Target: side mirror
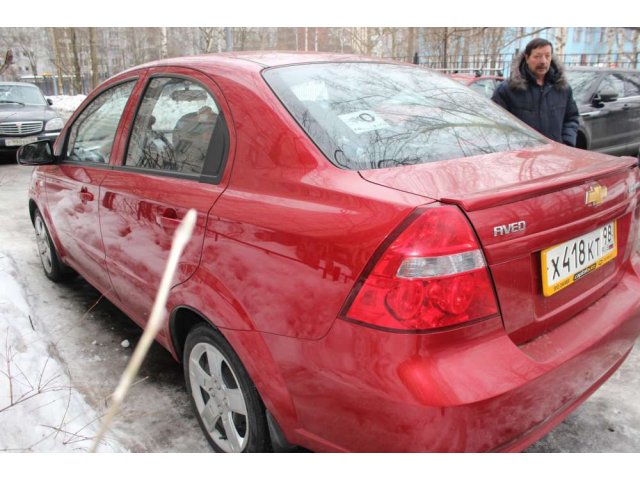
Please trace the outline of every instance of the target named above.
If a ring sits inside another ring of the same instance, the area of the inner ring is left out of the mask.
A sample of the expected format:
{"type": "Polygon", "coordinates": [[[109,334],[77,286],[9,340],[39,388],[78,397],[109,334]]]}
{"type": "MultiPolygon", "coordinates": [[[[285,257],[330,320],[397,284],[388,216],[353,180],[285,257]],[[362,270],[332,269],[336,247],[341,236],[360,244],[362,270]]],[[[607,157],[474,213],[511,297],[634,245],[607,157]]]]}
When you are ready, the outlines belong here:
{"type": "Polygon", "coordinates": [[[593,98],[592,102],[594,106],[602,106],[601,103],[607,103],[615,101],[618,99],[618,93],[613,90],[609,89],[604,89],[596,94],[593,98]]]}
{"type": "Polygon", "coordinates": [[[53,101],[49,98],[47,98],[47,101],[48,105],[52,106],[53,105],[53,101]]]}
{"type": "Polygon", "coordinates": [[[20,165],[31,166],[44,165],[54,163],[55,159],[53,155],[51,145],[48,140],[39,141],[21,146],[17,153],[17,161],[20,165]]]}

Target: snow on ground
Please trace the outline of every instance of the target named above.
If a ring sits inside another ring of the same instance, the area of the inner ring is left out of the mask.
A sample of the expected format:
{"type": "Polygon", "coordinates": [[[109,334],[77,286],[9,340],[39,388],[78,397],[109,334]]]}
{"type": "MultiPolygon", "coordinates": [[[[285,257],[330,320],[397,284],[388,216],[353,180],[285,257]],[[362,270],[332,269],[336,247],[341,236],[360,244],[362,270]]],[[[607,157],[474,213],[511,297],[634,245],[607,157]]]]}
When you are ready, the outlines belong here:
{"type": "Polygon", "coordinates": [[[55,110],[66,120],[71,117],[73,113],[86,97],[86,95],[66,96],[48,96],[47,98],[52,100],[53,103],[52,108],[55,110]]]}
{"type": "MultiPolygon", "coordinates": [[[[90,407],[73,387],[65,370],[56,358],[54,345],[47,340],[46,332],[31,312],[22,287],[18,281],[16,269],[11,258],[0,251],[0,426],[0,452],[81,452],[89,450],[100,426],[101,416],[90,407]]],[[[106,441],[98,448],[102,452],[121,452],[127,450],[108,436],[106,441]]]]}

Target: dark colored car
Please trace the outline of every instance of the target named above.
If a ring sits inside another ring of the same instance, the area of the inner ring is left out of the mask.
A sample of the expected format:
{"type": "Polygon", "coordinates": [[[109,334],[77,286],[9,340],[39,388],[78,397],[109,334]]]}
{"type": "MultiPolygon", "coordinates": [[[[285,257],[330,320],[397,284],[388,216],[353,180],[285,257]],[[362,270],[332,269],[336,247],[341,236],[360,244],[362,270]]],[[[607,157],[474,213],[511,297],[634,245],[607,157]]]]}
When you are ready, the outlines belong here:
{"type": "Polygon", "coordinates": [[[458,82],[468,86],[473,90],[478,92],[490,99],[497,86],[505,79],[499,75],[483,75],[480,71],[474,74],[458,73],[449,74],[450,77],[458,82]]]}
{"type": "Polygon", "coordinates": [[[15,152],[22,145],[42,140],[54,140],[64,125],[64,121],[51,107],[51,102],[45,98],[37,86],[25,83],[0,82],[0,153],[15,152]]]}
{"type": "Polygon", "coordinates": [[[640,332],[639,175],[637,159],[580,151],[548,140],[495,105],[444,76],[418,67],[361,57],[321,54],[244,53],[165,60],[128,70],[100,85],[74,113],[52,148],[46,141],[23,146],[18,161],[36,166],[30,184],[28,205],[45,274],[56,282],[77,271],[141,326],[146,323],[177,225],[189,209],[197,210],[197,224],[177,270],[158,341],[184,366],[187,389],[203,431],[216,451],[261,451],[297,445],[314,451],[520,451],[551,430],[613,374],[629,353],[640,332]]]}
{"type": "Polygon", "coordinates": [[[577,140],[577,147],[617,155],[637,155],[640,148],[640,72],[636,70],[627,70],[614,68],[576,67],[567,69],[566,73],[580,112],[580,123],[577,140]]]}

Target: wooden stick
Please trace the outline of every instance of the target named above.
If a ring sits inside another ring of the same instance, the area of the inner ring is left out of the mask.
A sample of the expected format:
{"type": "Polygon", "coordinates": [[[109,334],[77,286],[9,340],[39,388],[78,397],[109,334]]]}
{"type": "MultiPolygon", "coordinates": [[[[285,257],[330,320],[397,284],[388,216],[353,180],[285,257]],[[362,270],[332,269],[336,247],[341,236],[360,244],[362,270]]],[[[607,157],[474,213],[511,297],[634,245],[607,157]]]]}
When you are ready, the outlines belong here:
{"type": "Polygon", "coordinates": [[[103,439],[120,407],[154,339],[162,326],[164,310],[176,268],[181,255],[192,235],[197,217],[195,209],[190,209],[176,230],[169,256],[165,269],[150,316],[149,320],[128,364],[121,377],[118,385],[112,396],[113,402],[104,418],[100,429],[91,449],[91,453],[95,453],[100,443],[103,439]]]}

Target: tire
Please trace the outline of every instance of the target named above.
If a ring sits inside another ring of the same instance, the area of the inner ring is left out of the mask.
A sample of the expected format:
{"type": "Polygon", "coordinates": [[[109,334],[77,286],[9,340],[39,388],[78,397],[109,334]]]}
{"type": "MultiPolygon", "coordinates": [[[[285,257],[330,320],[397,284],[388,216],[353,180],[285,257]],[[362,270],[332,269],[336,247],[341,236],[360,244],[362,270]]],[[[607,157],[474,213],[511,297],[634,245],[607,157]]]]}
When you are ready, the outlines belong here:
{"type": "Polygon", "coordinates": [[[75,272],[69,267],[63,264],[55,247],[52,241],[41,213],[36,209],[34,213],[34,226],[38,251],[45,275],[53,282],[61,282],[69,279],[75,276],[75,272]]]}
{"type": "Polygon", "coordinates": [[[187,336],[183,357],[184,372],[186,385],[197,419],[211,446],[218,452],[265,452],[271,450],[264,406],[254,385],[238,357],[222,335],[207,325],[197,325],[187,336]]]}

